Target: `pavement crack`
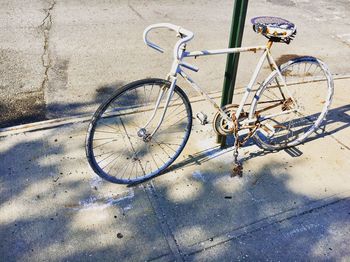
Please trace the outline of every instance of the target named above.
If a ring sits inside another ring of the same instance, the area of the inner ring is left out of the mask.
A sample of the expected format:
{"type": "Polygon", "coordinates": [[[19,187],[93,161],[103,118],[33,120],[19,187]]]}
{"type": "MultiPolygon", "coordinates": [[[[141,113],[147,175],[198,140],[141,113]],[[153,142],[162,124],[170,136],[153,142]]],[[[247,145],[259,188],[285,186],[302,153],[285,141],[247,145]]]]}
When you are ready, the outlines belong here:
{"type": "Polygon", "coordinates": [[[157,201],[158,196],[152,182],[142,186],[154,211],[159,222],[162,233],[165,238],[173,256],[174,256],[175,261],[184,261],[182,253],[168,222],[165,216],[165,213],[161,206],[157,201]]]}
{"type": "Polygon", "coordinates": [[[338,195],[335,195],[331,197],[324,203],[318,204],[318,200],[304,207],[304,211],[302,208],[293,208],[275,215],[269,216],[261,219],[249,224],[237,228],[230,232],[225,233],[220,236],[215,236],[210,239],[216,239],[217,237],[218,241],[212,244],[207,244],[211,240],[207,240],[193,244],[187,252],[185,251],[184,257],[187,258],[195,254],[203,252],[215,247],[226,243],[232,241],[237,240],[246,236],[252,235],[254,233],[264,230],[277,224],[281,224],[285,222],[290,221],[293,219],[302,217],[302,216],[314,213],[343,201],[349,201],[349,191],[346,191],[338,195]],[[345,192],[346,196],[342,196],[345,192]]]}
{"type": "Polygon", "coordinates": [[[52,1],[48,9],[43,9],[46,13],[46,15],[41,24],[40,27],[43,33],[44,39],[43,50],[44,48],[43,53],[41,57],[42,63],[43,68],[44,66],[44,75],[43,80],[41,85],[41,89],[43,92],[46,88],[48,84],[49,78],[48,74],[51,67],[51,62],[52,62],[50,54],[49,49],[50,31],[53,23],[52,18],[52,12],[56,3],[55,1],[52,1]]]}
{"type": "Polygon", "coordinates": [[[143,16],[129,3],[128,2],[128,6],[140,19],[145,20],[143,16]]]}
{"type": "Polygon", "coordinates": [[[348,150],[350,150],[350,147],[349,147],[338,139],[332,134],[329,134],[332,139],[336,141],[336,143],[337,143],[348,150]]]}

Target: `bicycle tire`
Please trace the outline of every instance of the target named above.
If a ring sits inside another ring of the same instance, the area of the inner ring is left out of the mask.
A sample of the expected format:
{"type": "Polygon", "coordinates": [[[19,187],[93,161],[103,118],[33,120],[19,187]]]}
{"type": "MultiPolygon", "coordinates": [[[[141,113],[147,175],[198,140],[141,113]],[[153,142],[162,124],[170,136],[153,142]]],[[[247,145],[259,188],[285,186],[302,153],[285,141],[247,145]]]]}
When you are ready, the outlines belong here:
{"type": "MultiPolygon", "coordinates": [[[[128,84],[124,86],[99,107],[93,116],[89,125],[87,133],[85,146],[87,159],[94,172],[102,178],[113,183],[124,184],[128,184],[139,183],[161,174],[164,170],[172,164],[180,154],[188,141],[192,126],[192,111],[189,99],[183,90],[179,87],[175,86],[174,91],[161,126],[151,139],[151,141],[145,141],[137,133],[139,127],[145,124],[150,117],[154,109],[156,102],[155,98],[159,95],[161,87],[168,92],[171,83],[165,80],[153,78],[140,80],[128,84]],[[101,164],[108,159],[115,159],[112,167],[110,162],[108,169],[101,164]],[[123,175],[120,175],[118,170],[122,170],[125,169],[123,175]],[[136,124],[137,121],[143,121],[142,125],[136,124]],[[132,171],[136,172],[136,176],[131,176],[132,171]],[[109,154],[118,154],[118,156],[109,156],[109,154]],[[129,173],[129,177],[124,177],[125,173],[129,173]],[[132,163],[132,168],[127,167],[132,163]],[[186,116],[181,116],[182,112],[186,116]],[[178,135],[182,132],[183,136],[178,135]],[[166,125],[168,122],[170,126],[166,125]],[[173,142],[180,140],[180,142],[173,142]]],[[[160,103],[160,107],[150,125],[157,126],[160,115],[163,110],[160,103]]],[[[166,93],[162,98],[168,97],[166,93]]]]}
{"type": "Polygon", "coordinates": [[[279,76],[276,70],[263,82],[257,91],[253,99],[249,114],[249,118],[257,118],[258,122],[265,117],[268,117],[260,123],[262,128],[258,129],[253,138],[261,148],[269,150],[277,150],[298,145],[302,142],[321,126],[329,109],[333,97],[334,89],[333,78],[326,64],[314,57],[306,56],[297,58],[289,61],[279,67],[288,89],[293,98],[287,97],[283,98],[280,90],[285,88],[280,82],[279,76]],[[285,112],[295,106],[296,102],[298,111],[269,118],[269,115],[285,112]],[[275,103],[280,99],[284,103],[280,105],[264,112],[263,109],[269,107],[269,100],[275,103]],[[264,130],[272,130],[272,135],[264,130]],[[311,90],[312,87],[315,91],[311,90]]]}

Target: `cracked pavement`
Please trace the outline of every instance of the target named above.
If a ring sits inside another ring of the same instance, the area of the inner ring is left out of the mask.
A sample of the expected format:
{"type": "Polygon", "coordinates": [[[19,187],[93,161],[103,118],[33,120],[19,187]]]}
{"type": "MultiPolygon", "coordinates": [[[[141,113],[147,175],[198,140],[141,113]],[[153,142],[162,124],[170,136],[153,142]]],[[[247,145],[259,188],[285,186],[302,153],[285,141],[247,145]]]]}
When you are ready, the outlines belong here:
{"type": "Polygon", "coordinates": [[[43,80],[41,88],[43,93],[47,88],[49,79],[48,73],[50,69],[52,61],[50,54],[49,46],[50,40],[50,31],[53,23],[51,14],[56,3],[53,0],[50,7],[46,10],[46,16],[43,20],[41,25],[40,26],[43,32],[44,37],[44,41],[42,59],[42,64],[45,69],[43,80]]]}

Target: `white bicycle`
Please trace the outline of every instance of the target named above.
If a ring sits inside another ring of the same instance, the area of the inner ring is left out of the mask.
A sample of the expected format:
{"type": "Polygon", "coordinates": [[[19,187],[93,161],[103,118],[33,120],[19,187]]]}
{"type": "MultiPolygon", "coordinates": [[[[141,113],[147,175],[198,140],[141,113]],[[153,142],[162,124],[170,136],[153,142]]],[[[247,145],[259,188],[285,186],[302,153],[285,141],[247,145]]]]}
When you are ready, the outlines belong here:
{"type": "MultiPolygon", "coordinates": [[[[86,142],[86,152],[89,163],[96,174],[111,182],[126,184],[138,183],[160,174],[174,162],[185,146],[190,135],[192,124],[192,111],[189,99],[184,92],[176,83],[179,75],[216,108],[217,112],[213,120],[213,129],[220,135],[235,135],[235,162],[237,163],[238,148],[252,136],[260,147],[269,150],[276,150],[294,146],[301,143],[320,126],[324,120],[333,97],[333,78],[326,65],[318,59],[310,56],[295,58],[278,67],[270,52],[273,42],[289,43],[296,34],[296,28],[294,24],[284,19],[276,17],[254,17],[252,21],[254,30],[268,38],[267,46],[260,46],[197,51],[187,52],[186,44],[195,36],[192,32],[169,23],[154,24],[146,28],[143,35],[145,44],[162,53],[163,49],[149,40],[148,35],[151,30],[165,27],[174,31],[180,39],[176,42],[173,53],[174,59],[169,73],[165,79],[143,79],[125,85],[97,109],[89,125],[86,142]],[[187,69],[197,72],[198,68],[184,61],[188,57],[192,57],[243,52],[256,52],[261,50],[262,54],[239,105],[230,104],[220,108],[210,96],[199,87],[196,83],[183,69],[187,69]],[[266,60],[273,71],[259,86],[251,102],[247,103],[260,70],[266,60]],[[249,111],[243,109],[250,105],[249,111]]],[[[241,168],[237,164],[236,171],[241,173],[241,168]]]]}

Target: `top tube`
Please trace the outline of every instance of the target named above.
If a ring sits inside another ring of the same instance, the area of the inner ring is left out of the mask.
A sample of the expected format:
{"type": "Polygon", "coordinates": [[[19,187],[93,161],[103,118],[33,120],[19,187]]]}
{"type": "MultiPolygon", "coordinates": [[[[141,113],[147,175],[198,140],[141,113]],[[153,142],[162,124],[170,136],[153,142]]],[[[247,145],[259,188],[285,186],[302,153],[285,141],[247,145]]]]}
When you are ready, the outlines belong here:
{"type": "Polygon", "coordinates": [[[184,57],[190,57],[205,56],[209,55],[226,54],[231,53],[250,52],[255,52],[259,50],[265,50],[269,48],[266,46],[254,46],[252,47],[244,47],[230,48],[224,49],[206,50],[198,51],[186,52],[184,53],[184,57]]]}

